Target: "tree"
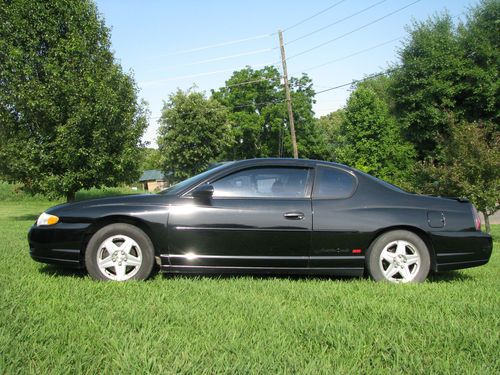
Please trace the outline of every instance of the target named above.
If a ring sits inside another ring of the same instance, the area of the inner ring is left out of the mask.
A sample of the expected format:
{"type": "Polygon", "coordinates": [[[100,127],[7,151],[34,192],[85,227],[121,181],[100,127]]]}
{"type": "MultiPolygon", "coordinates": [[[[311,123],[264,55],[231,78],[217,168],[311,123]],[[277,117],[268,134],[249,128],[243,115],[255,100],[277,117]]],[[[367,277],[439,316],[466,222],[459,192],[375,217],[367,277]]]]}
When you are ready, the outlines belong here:
{"type": "Polygon", "coordinates": [[[401,130],[393,116],[391,116],[385,102],[377,96],[373,89],[362,85],[356,88],[348,100],[339,131],[339,146],[336,152],[337,160],[383,179],[396,183],[404,178],[404,172],[409,170],[414,158],[414,151],[412,145],[404,141],[401,134],[401,130]]]}
{"type": "MultiPolygon", "coordinates": [[[[332,156],[332,150],[329,146],[327,136],[322,132],[323,128],[317,126],[318,123],[314,117],[314,112],[311,107],[315,102],[315,95],[312,80],[305,74],[298,78],[290,77],[290,86],[298,148],[299,152],[299,157],[312,159],[329,160],[332,156]]],[[[285,145],[286,155],[291,157],[292,149],[291,136],[288,123],[288,116],[285,116],[285,123],[287,128],[285,145]]]]}
{"type": "Polygon", "coordinates": [[[139,151],[140,161],[139,170],[142,172],[146,170],[162,170],[162,161],[161,154],[159,150],[154,148],[142,147],[139,151]]]}
{"type": "Polygon", "coordinates": [[[490,232],[489,216],[499,209],[500,195],[500,132],[495,129],[495,125],[490,123],[473,123],[463,122],[457,123],[450,117],[450,124],[451,134],[446,140],[442,140],[443,148],[438,158],[425,160],[417,165],[417,185],[421,192],[450,196],[468,197],[485,217],[486,231],[490,232]]]}
{"type": "Polygon", "coordinates": [[[493,0],[484,0],[469,11],[466,22],[455,27],[452,17],[446,13],[423,22],[415,22],[409,30],[410,37],[399,52],[401,63],[393,74],[392,95],[396,105],[397,114],[406,130],[407,138],[414,143],[420,160],[430,157],[436,157],[441,146],[438,141],[447,137],[450,132],[448,117],[452,115],[455,119],[473,122],[486,121],[499,124],[499,78],[500,64],[498,22],[500,11],[500,2],[493,0]]]}
{"type": "Polygon", "coordinates": [[[340,138],[340,129],[344,120],[345,110],[342,108],[316,119],[316,127],[320,136],[324,138],[325,145],[325,150],[323,158],[326,160],[335,160],[336,152],[339,146],[340,138]]]}
{"type": "Polygon", "coordinates": [[[448,114],[456,110],[457,97],[463,90],[464,83],[463,78],[465,62],[463,58],[462,50],[456,36],[456,29],[453,24],[451,16],[445,14],[422,22],[414,22],[409,32],[410,38],[399,52],[401,63],[398,69],[392,74],[394,82],[392,95],[395,101],[398,117],[406,131],[407,138],[414,143],[420,159],[430,156],[434,156],[437,146],[436,140],[449,133],[447,118],[448,114]]]}
{"type": "MultiPolygon", "coordinates": [[[[218,90],[211,93],[213,97],[229,109],[233,131],[233,144],[227,157],[231,159],[242,159],[260,157],[290,157],[292,153],[291,139],[284,91],[280,81],[280,72],[272,65],[259,70],[246,68],[236,72],[226,81],[226,85],[218,90]]],[[[312,105],[314,101],[314,93],[310,78],[304,75],[299,78],[291,77],[290,82],[297,139],[300,158],[321,158],[325,151],[326,144],[320,134],[313,116],[312,105]]]]}
{"type": "Polygon", "coordinates": [[[280,75],[275,67],[266,67],[260,70],[255,70],[247,68],[234,72],[223,88],[212,92],[212,97],[229,109],[233,135],[232,146],[227,157],[234,160],[258,157],[279,156],[282,151],[283,128],[282,103],[284,95],[279,88],[280,84],[280,75]],[[251,84],[244,84],[251,81],[251,84]]]}
{"type": "Polygon", "coordinates": [[[160,124],[158,139],[159,150],[163,158],[163,170],[166,174],[172,170],[175,180],[180,180],[190,177],[205,170],[211,162],[220,161],[230,144],[231,134],[227,110],[218,102],[211,98],[207,99],[202,92],[184,92],[179,90],[170,96],[168,101],[164,103],[160,124]]]}
{"type": "Polygon", "coordinates": [[[500,102],[499,88],[500,54],[499,20],[500,16],[500,2],[493,0],[482,1],[478,6],[471,9],[468,14],[466,23],[459,26],[458,31],[458,41],[461,47],[465,64],[463,75],[464,87],[457,100],[457,105],[463,109],[465,119],[470,122],[479,121],[487,121],[497,124],[497,129],[500,129],[500,102]]]}
{"type": "Polygon", "coordinates": [[[76,191],[85,188],[115,185],[135,180],[138,176],[137,148],[146,125],[146,111],[143,103],[137,102],[137,89],[131,76],[123,72],[110,51],[110,34],[93,2],[57,0],[48,2],[42,1],[20,0],[4,2],[0,8],[0,159],[0,172],[6,180],[21,182],[29,192],[55,196],[64,195],[69,200],[74,199],[76,191]]]}

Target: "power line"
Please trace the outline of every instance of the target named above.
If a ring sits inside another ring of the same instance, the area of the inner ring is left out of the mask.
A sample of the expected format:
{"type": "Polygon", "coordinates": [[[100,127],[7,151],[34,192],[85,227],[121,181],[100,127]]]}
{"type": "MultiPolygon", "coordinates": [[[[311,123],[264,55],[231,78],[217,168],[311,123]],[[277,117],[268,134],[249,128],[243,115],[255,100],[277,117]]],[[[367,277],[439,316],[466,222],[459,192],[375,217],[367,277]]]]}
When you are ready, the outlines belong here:
{"type": "MultiPolygon", "coordinates": [[[[287,60],[291,59],[314,50],[369,26],[405,9],[422,0],[417,0],[409,4],[368,23],[328,41],[315,46],[290,57],[287,60]]],[[[230,72],[248,67],[247,66],[230,69],[219,70],[195,74],[170,77],[162,79],[147,81],[142,83],[148,85],[157,84],[182,79],[194,78],[230,72]]],[[[222,56],[217,58],[202,60],[178,66],[192,66],[245,56],[267,52],[277,49],[278,47],[262,49],[237,54],[222,56]]],[[[270,34],[263,34],[258,36],[230,41],[182,51],[178,53],[196,51],[228,45],[275,35],[275,33],[270,34]]],[[[288,30],[313,18],[321,14],[347,0],[343,0],[338,2],[307,18],[286,29],[288,30]]],[[[383,45],[382,44],[352,54],[339,59],[330,61],[326,63],[307,69],[310,70],[365,52],[383,45]]],[[[373,5],[336,22],[340,22],[386,1],[382,0],[373,5]]],[[[241,82],[233,85],[238,86],[254,83],[262,80],[254,80],[246,82],[241,82]]],[[[273,63],[257,64],[250,67],[261,67],[267,65],[278,65],[279,61],[273,63]]],[[[287,43],[288,44],[312,34],[310,33],[287,43]]],[[[323,29],[333,24],[331,24],[316,30],[311,33],[318,32],[323,29]]]]}
{"type": "MultiPolygon", "coordinates": [[[[381,76],[386,75],[401,68],[392,68],[394,69],[389,69],[382,72],[377,73],[369,75],[364,78],[350,81],[336,86],[330,87],[326,89],[315,92],[315,95],[321,94],[325,92],[331,91],[345,87],[374,78],[381,76]]],[[[287,100],[283,99],[281,100],[264,102],[254,103],[248,103],[235,106],[232,108],[242,108],[252,106],[260,106],[270,104],[276,104],[283,103],[287,100]]]]}
{"type": "Polygon", "coordinates": [[[275,104],[284,103],[285,101],[285,99],[281,100],[264,102],[252,103],[237,105],[232,108],[240,108],[252,106],[258,106],[270,104],[275,104]]]}
{"type": "Polygon", "coordinates": [[[201,73],[181,76],[177,76],[169,77],[163,79],[144,81],[140,82],[144,85],[153,85],[183,79],[195,78],[199,77],[212,75],[230,72],[235,72],[233,71],[239,70],[250,67],[251,68],[255,68],[264,66],[269,65],[275,65],[272,63],[263,63],[259,64],[249,65],[237,67],[230,69],[219,70],[201,73]]]}
{"type": "Polygon", "coordinates": [[[250,41],[267,38],[276,34],[274,32],[269,34],[263,34],[245,38],[237,39],[225,42],[217,43],[189,49],[177,51],[162,56],[175,56],[195,52],[216,48],[222,47],[230,45],[238,44],[250,41]]]}
{"type": "MultiPolygon", "coordinates": [[[[303,72],[308,72],[327,65],[344,60],[375,49],[386,45],[402,39],[403,37],[401,36],[396,38],[395,38],[385,42],[363,49],[342,57],[332,60],[328,61],[324,63],[307,68],[302,71],[303,72]]],[[[300,72],[296,72],[295,74],[299,73],[300,72]]]]}
{"type": "Polygon", "coordinates": [[[326,92],[338,89],[355,84],[356,83],[362,82],[369,79],[375,78],[379,76],[386,75],[393,72],[394,71],[398,70],[400,68],[392,68],[394,69],[389,69],[385,71],[378,73],[370,75],[362,79],[354,80],[350,82],[339,85],[322,90],[316,92],[315,95],[317,95],[326,92]]]}
{"type": "Polygon", "coordinates": [[[417,0],[410,3],[387,14],[361,26],[354,29],[339,36],[305,50],[288,58],[288,60],[302,55],[324,46],[340,39],[356,32],[376,23],[397,13],[421,1],[422,0],[417,0]]]}
{"type": "Polygon", "coordinates": [[[337,6],[346,1],[347,0],[341,0],[322,10],[292,25],[287,28],[286,28],[282,31],[285,32],[302,24],[320,15],[337,6]]]}
{"type": "MultiPolygon", "coordinates": [[[[375,49],[389,44],[402,39],[404,37],[401,36],[384,42],[352,53],[336,59],[328,61],[324,63],[307,68],[303,70],[294,72],[294,74],[297,74],[311,71],[321,67],[353,57],[363,53],[365,53],[375,49]]],[[[253,80],[245,81],[229,85],[223,87],[234,87],[274,80],[279,77],[274,77],[272,78],[264,78],[253,80]]],[[[281,76],[278,78],[282,78],[281,76]]],[[[317,85],[314,86],[318,87],[317,85]]]]}
{"type": "MultiPolygon", "coordinates": [[[[389,69],[382,72],[372,74],[364,78],[356,80],[352,80],[352,81],[315,92],[315,95],[321,94],[325,92],[331,91],[355,84],[361,82],[374,78],[381,76],[386,75],[401,68],[392,68],[394,69],[389,69]]],[[[276,104],[285,103],[286,99],[270,101],[265,102],[248,103],[237,105],[233,107],[234,109],[255,106],[261,106],[271,104],[276,104]]],[[[161,116],[150,117],[151,121],[152,120],[161,118],[161,116]]]]}
{"type": "Polygon", "coordinates": [[[234,87],[246,85],[255,83],[264,82],[269,82],[275,80],[276,78],[281,79],[282,77],[280,76],[278,77],[268,78],[264,78],[248,81],[241,82],[224,86],[224,88],[234,87]]]}
{"type": "Polygon", "coordinates": [[[190,63],[167,66],[166,65],[165,69],[179,67],[186,67],[204,64],[214,62],[226,60],[240,57],[254,55],[272,51],[275,48],[266,48],[264,49],[260,49],[241,53],[237,54],[228,55],[210,59],[208,59],[197,61],[190,63]]]}
{"type": "Polygon", "coordinates": [[[284,45],[288,45],[295,42],[315,34],[326,29],[338,24],[365,12],[387,1],[388,0],[381,0],[374,4],[350,15],[324,26],[299,37],[288,42],[284,45]]]}

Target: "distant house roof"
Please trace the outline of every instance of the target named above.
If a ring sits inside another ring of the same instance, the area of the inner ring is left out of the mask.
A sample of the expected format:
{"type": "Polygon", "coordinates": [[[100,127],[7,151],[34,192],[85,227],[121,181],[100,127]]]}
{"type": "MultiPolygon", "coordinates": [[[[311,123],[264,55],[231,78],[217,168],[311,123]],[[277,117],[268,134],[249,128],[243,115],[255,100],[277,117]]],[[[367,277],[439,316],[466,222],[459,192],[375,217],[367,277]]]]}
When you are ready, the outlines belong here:
{"type": "Polygon", "coordinates": [[[165,180],[165,175],[159,170],[145,170],[141,176],[139,180],[139,182],[162,180],[165,180]]]}

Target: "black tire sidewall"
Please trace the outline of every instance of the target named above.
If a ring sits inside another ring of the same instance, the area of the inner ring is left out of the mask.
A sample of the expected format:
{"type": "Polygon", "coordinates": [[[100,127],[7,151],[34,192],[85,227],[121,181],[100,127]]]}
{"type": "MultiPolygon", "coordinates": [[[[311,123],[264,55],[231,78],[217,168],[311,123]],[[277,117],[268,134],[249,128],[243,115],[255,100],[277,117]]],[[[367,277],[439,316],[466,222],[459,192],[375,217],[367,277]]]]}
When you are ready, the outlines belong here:
{"type": "Polygon", "coordinates": [[[151,275],[154,267],[154,248],[150,239],[140,228],[129,224],[121,223],[117,223],[108,225],[98,230],[91,238],[86,248],[85,255],[85,264],[87,271],[92,278],[105,281],[111,281],[107,276],[102,273],[97,265],[97,253],[102,242],[108,238],[115,235],[125,235],[135,240],[141,249],[142,255],[142,263],[137,273],[128,280],[145,280],[151,275]]]}
{"type": "Polygon", "coordinates": [[[388,281],[383,274],[379,266],[379,261],[380,255],[385,246],[391,242],[398,240],[404,240],[414,245],[419,253],[421,260],[420,268],[416,276],[411,282],[422,282],[426,280],[431,268],[431,262],[429,250],[422,238],[416,234],[412,232],[404,230],[394,230],[380,235],[371,245],[366,255],[365,264],[370,277],[376,281],[388,281]]]}

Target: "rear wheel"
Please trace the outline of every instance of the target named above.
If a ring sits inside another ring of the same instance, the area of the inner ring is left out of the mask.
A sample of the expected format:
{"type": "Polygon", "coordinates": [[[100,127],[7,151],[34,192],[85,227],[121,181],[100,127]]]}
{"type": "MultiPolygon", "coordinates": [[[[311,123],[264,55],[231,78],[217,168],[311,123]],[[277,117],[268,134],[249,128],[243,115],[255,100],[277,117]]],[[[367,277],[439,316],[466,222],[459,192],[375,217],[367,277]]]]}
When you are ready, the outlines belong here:
{"type": "Polygon", "coordinates": [[[430,257],[429,252],[425,243],[419,236],[412,232],[400,230],[385,233],[377,238],[370,247],[367,254],[366,261],[366,265],[369,273],[372,278],[377,281],[388,281],[396,283],[421,282],[427,278],[430,268],[430,257]]]}
{"type": "Polygon", "coordinates": [[[154,251],[153,246],[148,236],[140,229],[132,225],[121,223],[116,223],[102,228],[94,234],[88,244],[85,255],[85,262],[88,273],[94,278],[100,280],[125,281],[133,279],[138,280],[143,280],[148,278],[152,274],[154,263],[154,251]]]}

